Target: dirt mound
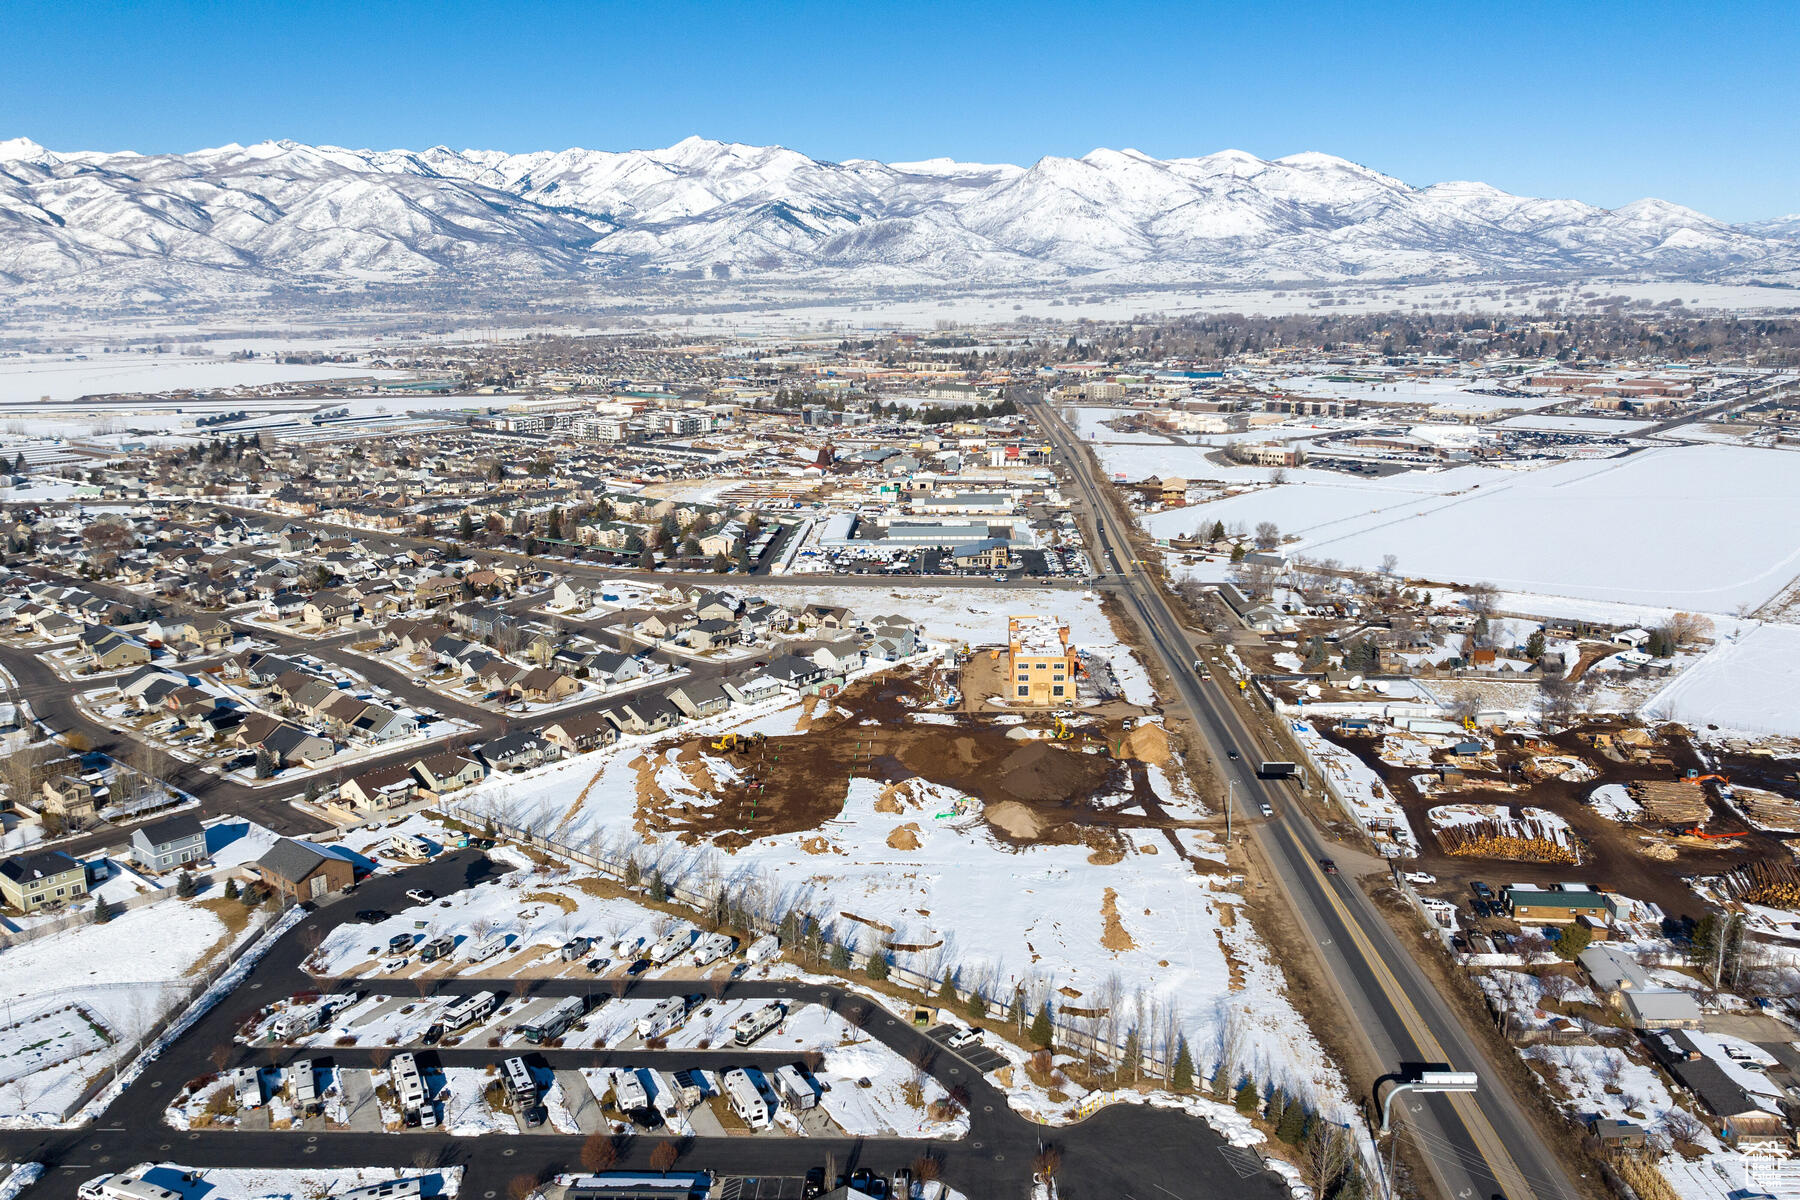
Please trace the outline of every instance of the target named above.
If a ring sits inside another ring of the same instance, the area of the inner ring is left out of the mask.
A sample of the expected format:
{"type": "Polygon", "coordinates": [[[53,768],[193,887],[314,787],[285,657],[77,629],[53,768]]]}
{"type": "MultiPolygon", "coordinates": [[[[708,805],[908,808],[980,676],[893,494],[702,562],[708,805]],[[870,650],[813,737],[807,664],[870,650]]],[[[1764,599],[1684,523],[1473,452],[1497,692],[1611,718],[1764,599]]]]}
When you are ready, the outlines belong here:
{"type": "Polygon", "coordinates": [[[1122,756],[1162,766],[1168,765],[1170,751],[1167,733],[1161,726],[1145,723],[1135,729],[1122,740],[1122,756]]]}
{"type": "Polygon", "coordinates": [[[1015,801],[1002,801],[985,807],[984,816],[988,822],[1014,838],[1022,840],[1035,840],[1042,834],[1042,827],[1037,815],[1028,807],[1015,801]]]}
{"type": "Polygon", "coordinates": [[[918,835],[920,826],[915,822],[909,822],[895,828],[887,837],[886,844],[892,849],[910,851],[919,849],[920,845],[918,835]]]}
{"type": "Polygon", "coordinates": [[[1103,894],[1101,909],[1104,924],[1101,941],[1105,948],[1116,953],[1129,951],[1136,948],[1136,944],[1125,928],[1118,912],[1117,893],[1113,888],[1106,888],[1103,894]]]}
{"type": "Polygon", "coordinates": [[[1018,799],[1029,802],[1055,802],[1067,800],[1078,794],[1089,794],[1100,785],[1109,771],[1104,757],[1081,755],[1045,742],[1035,742],[1013,752],[999,763],[1000,789],[1018,799]]]}

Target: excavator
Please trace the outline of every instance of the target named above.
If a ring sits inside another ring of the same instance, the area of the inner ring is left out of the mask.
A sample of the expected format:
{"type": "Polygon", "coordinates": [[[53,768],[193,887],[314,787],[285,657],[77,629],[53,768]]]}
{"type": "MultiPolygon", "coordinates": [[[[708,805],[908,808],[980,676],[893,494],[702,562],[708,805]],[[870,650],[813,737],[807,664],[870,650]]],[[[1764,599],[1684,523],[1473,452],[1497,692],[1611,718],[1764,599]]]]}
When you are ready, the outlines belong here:
{"type": "Polygon", "coordinates": [[[1061,718],[1056,718],[1054,726],[1053,739],[1058,741],[1071,740],[1074,736],[1074,730],[1065,723],[1061,718]]]}
{"type": "Polygon", "coordinates": [[[1747,835],[1743,832],[1731,832],[1709,833],[1702,830],[1698,825],[1691,828],[1681,831],[1684,835],[1706,840],[1720,840],[1740,838],[1747,835]]]}
{"type": "Polygon", "coordinates": [[[723,735],[709,743],[714,751],[730,751],[738,753],[748,753],[766,740],[766,735],[761,733],[741,734],[734,732],[723,735]]]}
{"type": "Polygon", "coordinates": [[[1690,768],[1683,777],[1685,782],[1698,785],[1711,781],[1718,782],[1721,786],[1729,787],[1730,783],[1729,777],[1722,774],[1715,773],[1701,774],[1690,768]]]}

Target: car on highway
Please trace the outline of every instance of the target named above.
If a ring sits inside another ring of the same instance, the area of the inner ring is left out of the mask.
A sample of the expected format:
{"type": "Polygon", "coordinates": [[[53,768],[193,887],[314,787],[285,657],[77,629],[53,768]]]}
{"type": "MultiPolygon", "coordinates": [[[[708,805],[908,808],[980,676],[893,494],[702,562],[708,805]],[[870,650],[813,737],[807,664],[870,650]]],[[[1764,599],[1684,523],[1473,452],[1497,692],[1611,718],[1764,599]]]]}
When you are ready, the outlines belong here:
{"type": "Polygon", "coordinates": [[[420,904],[429,903],[436,899],[436,894],[427,888],[414,888],[405,892],[408,898],[420,904]]]}
{"type": "Polygon", "coordinates": [[[1319,867],[1326,875],[1334,875],[1338,874],[1338,869],[1333,859],[1326,858],[1319,859],[1319,867]]]}
{"type": "Polygon", "coordinates": [[[1227,751],[1227,757],[1231,760],[1238,760],[1240,756],[1238,752],[1234,749],[1227,751]]]}
{"type": "Polygon", "coordinates": [[[1263,802],[1260,806],[1261,815],[1265,817],[1274,817],[1274,810],[1270,804],[1263,802]]]}

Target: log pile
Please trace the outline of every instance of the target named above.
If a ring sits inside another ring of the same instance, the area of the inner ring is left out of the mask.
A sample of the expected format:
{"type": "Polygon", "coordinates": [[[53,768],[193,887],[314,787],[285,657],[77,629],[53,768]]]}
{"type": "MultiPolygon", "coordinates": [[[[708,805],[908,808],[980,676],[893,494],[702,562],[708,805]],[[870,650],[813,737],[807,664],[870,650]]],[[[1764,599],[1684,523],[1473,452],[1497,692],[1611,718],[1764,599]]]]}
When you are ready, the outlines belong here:
{"type": "Polygon", "coordinates": [[[1455,856],[1464,856],[1509,859],[1517,861],[1576,864],[1580,862],[1579,848],[1572,835],[1566,832],[1535,831],[1521,823],[1487,820],[1454,825],[1436,830],[1436,836],[1445,853],[1455,856]]]}
{"type": "Polygon", "coordinates": [[[1705,821],[1711,812],[1704,788],[1688,782],[1665,780],[1644,780],[1628,784],[1628,791],[1644,810],[1645,818],[1652,823],[1681,828],[1693,827],[1705,821]]]}
{"type": "Polygon", "coordinates": [[[1728,873],[1726,880],[1736,899],[1744,902],[1782,909],[1800,909],[1800,871],[1796,871],[1794,864],[1783,860],[1755,860],[1728,873]]]}

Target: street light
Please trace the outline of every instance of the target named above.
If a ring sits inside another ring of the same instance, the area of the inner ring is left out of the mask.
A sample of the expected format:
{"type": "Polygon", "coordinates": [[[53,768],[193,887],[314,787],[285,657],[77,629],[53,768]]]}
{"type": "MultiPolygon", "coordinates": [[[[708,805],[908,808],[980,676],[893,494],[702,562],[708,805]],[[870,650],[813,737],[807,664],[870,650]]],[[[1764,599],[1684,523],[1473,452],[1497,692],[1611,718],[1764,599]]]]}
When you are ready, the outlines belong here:
{"type": "MultiPolygon", "coordinates": [[[[1391,1088],[1383,1100],[1381,1123],[1377,1137],[1386,1136],[1390,1131],[1390,1112],[1394,1097],[1403,1092],[1422,1093],[1471,1093],[1477,1090],[1480,1079],[1475,1072],[1424,1071],[1415,1079],[1401,1081],[1391,1088]]],[[[1398,1135],[1390,1145],[1390,1157],[1382,1181],[1384,1193],[1388,1200],[1392,1200],[1392,1178],[1394,1170],[1393,1157],[1397,1151],[1398,1135]]],[[[1377,1147],[1376,1161],[1380,1167],[1380,1155],[1377,1147]]]]}

